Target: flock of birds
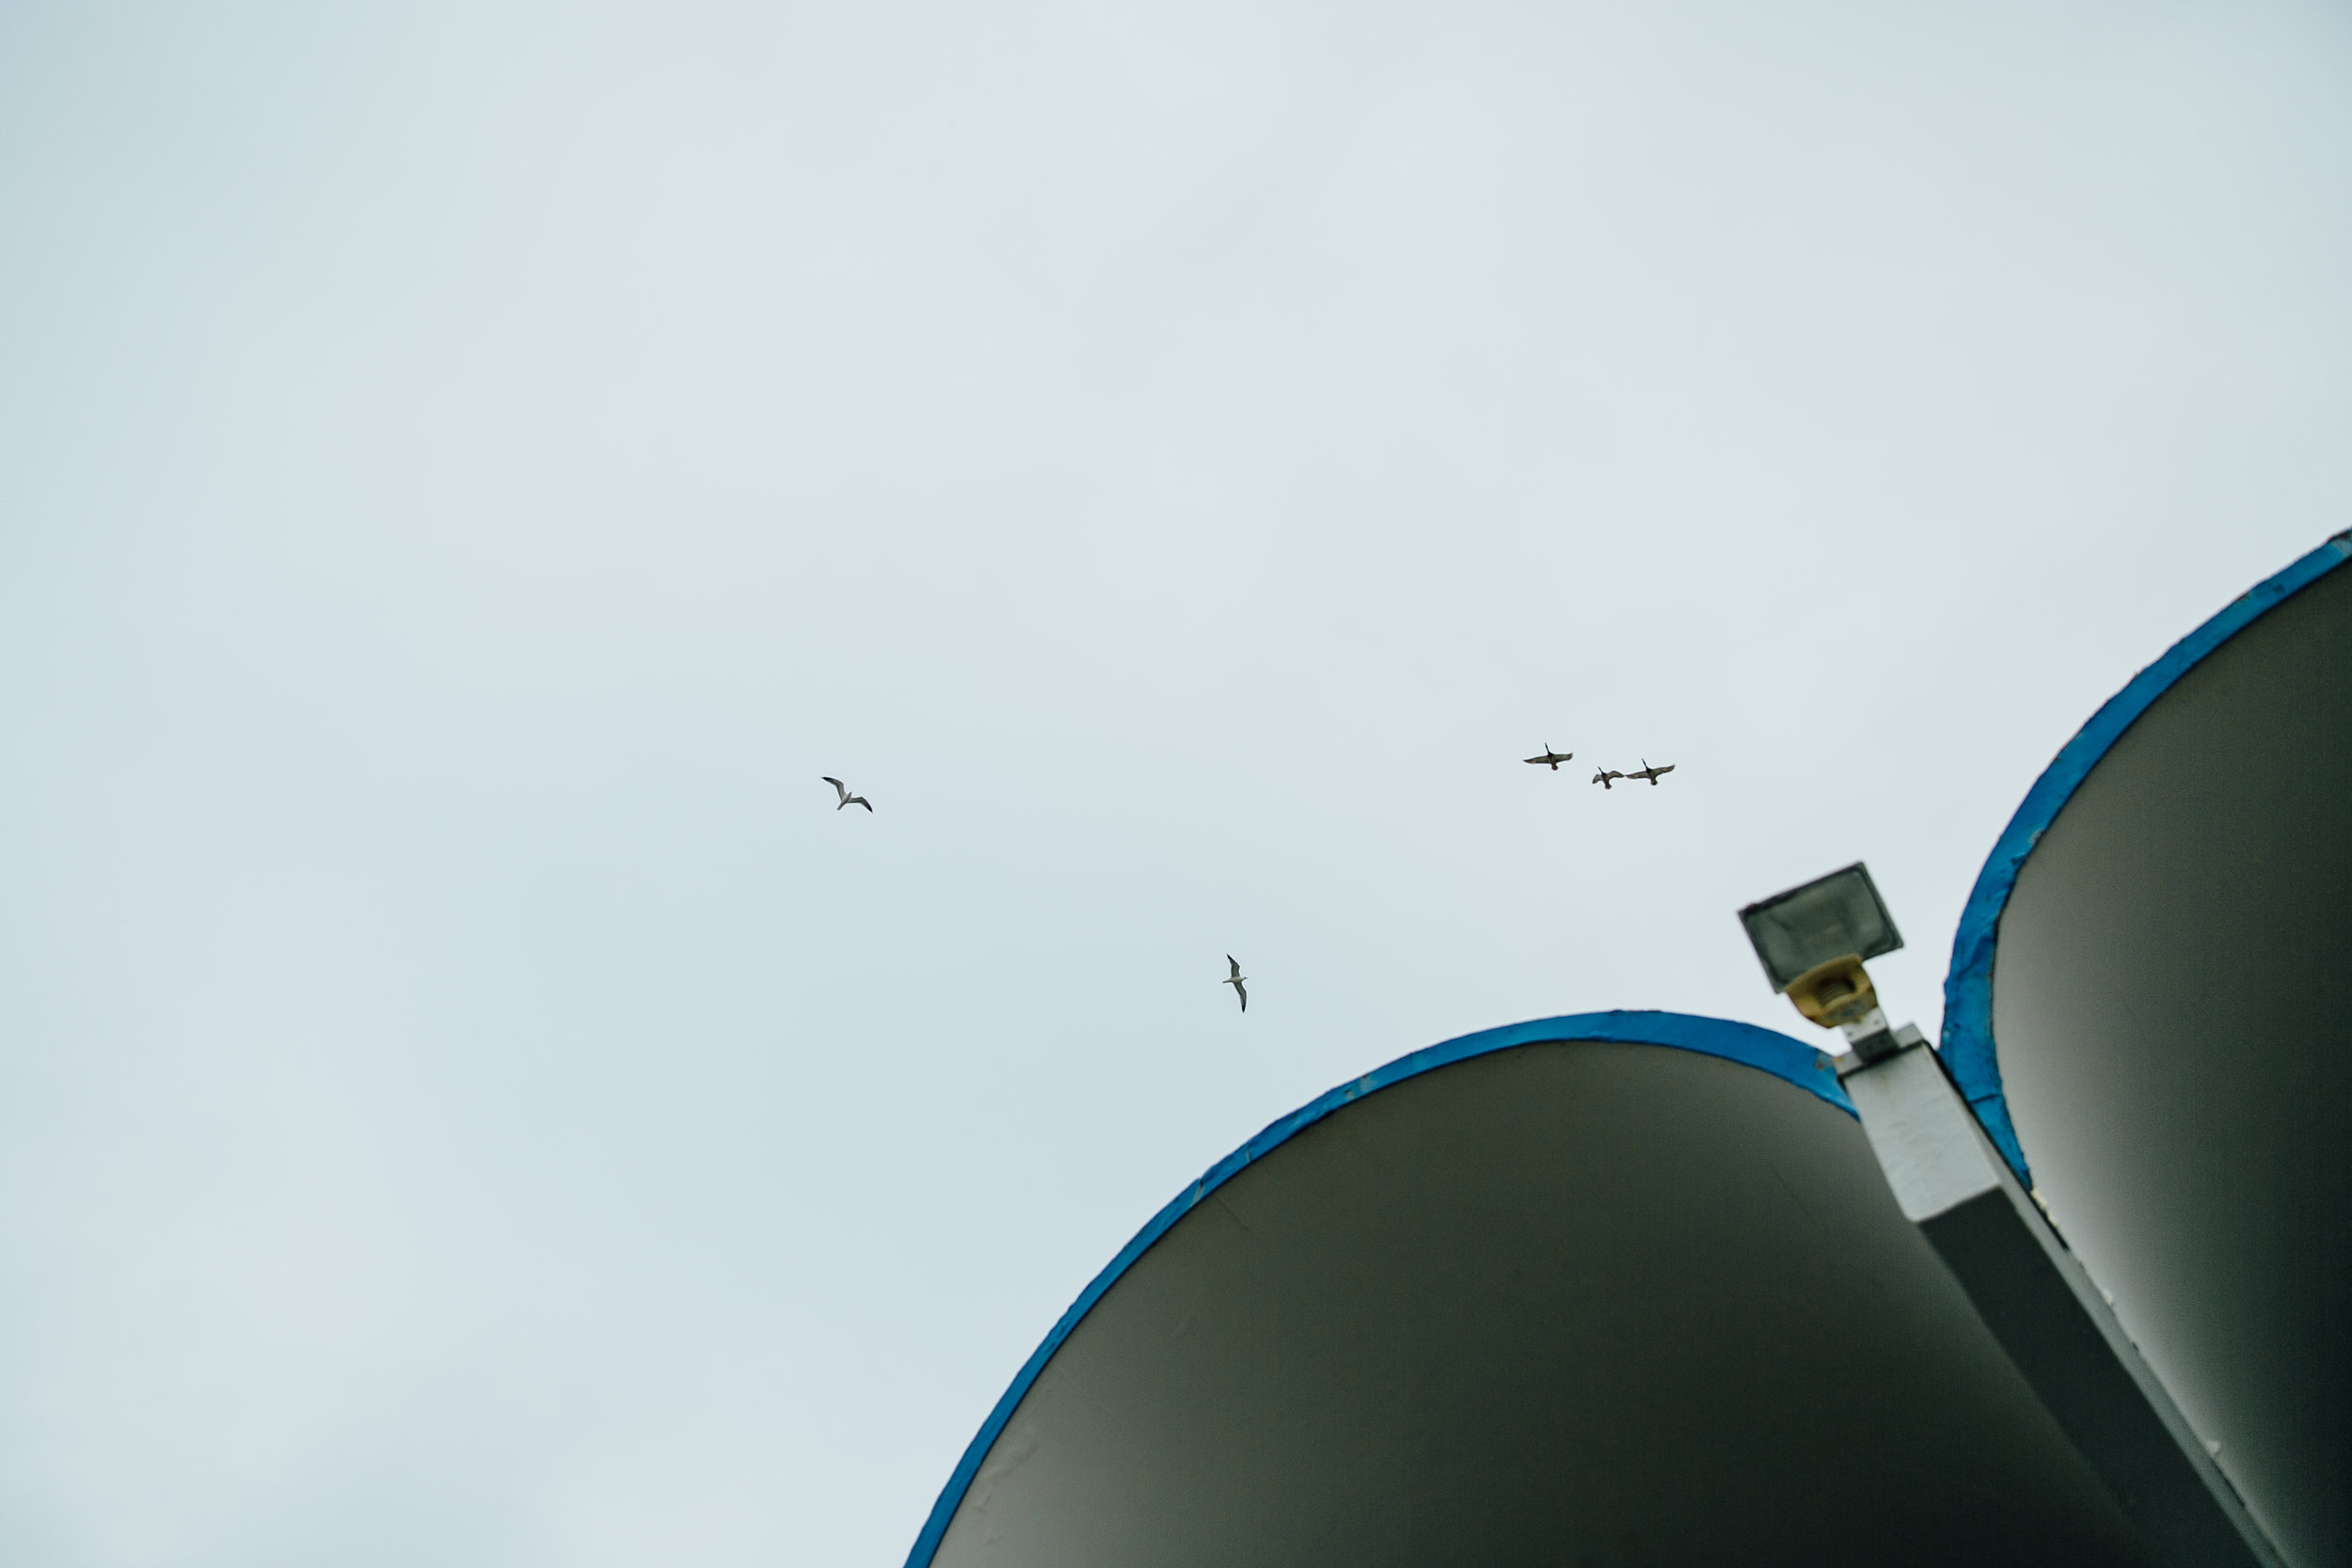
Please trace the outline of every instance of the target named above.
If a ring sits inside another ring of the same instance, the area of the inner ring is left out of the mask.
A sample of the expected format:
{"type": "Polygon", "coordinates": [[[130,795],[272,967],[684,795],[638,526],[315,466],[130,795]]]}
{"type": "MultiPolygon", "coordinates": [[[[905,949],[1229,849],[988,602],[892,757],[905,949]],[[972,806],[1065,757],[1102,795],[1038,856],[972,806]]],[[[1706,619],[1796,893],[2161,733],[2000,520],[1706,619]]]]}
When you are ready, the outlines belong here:
{"type": "MultiPolygon", "coordinates": [[[[1590,782],[1600,784],[1606,789],[1613,788],[1613,781],[1624,779],[1637,779],[1645,781],[1655,786],[1662,775],[1674,770],[1675,765],[1671,764],[1652,768],[1644,757],[1641,769],[1626,771],[1604,768],[1597,769],[1590,782]]],[[[1521,760],[1530,765],[1547,765],[1556,772],[1560,763],[1573,759],[1573,753],[1553,752],[1547,742],[1545,751],[1541,754],[1521,760]]]]}
{"type": "MultiPolygon", "coordinates": [[[[1642,768],[1627,771],[1599,768],[1591,781],[1609,790],[1618,779],[1644,780],[1655,787],[1663,775],[1674,770],[1675,764],[1653,767],[1644,757],[1642,768]]],[[[821,778],[835,788],[838,797],[836,812],[856,803],[872,815],[874,808],[864,796],[851,793],[848,785],[840,779],[828,775],[821,778]]],[[[1244,1014],[1248,1004],[1247,980],[1236,958],[1228,954],[1229,975],[1219,983],[1232,986],[1244,1014]]],[[[1543,753],[1521,760],[1530,765],[1547,765],[1554,772],[1561,763],[1573,759],[1573,752],[1554,752],[1547,742],[1543,753]]]]}

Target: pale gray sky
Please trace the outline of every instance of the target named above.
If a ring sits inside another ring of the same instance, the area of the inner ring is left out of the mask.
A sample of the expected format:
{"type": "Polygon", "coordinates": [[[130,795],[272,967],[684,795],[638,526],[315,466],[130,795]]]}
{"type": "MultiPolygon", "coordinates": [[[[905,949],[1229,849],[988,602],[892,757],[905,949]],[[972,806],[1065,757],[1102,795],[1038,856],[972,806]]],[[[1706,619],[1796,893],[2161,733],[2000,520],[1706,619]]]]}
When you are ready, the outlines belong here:
{"type": "Polygon", "coordinates": [[[1062,1307],[1162,1201],[1256,1128],[1344,1077],[1444,1037],[1552,1012],[1659,1006],[1805,1029],[1763,983],[1732,916],[1740,902],[1867,857],[1912,943],[1875,968],[1894,1014],[1934,1026],[1951,928],[1984,852],[2045,759],[2133,669],[2352,515],[2352,26],[2336,6],[507,5],[442,6],[0,6],[0,1560],[34,1568],[898,1563],[964,1442],[1062,1307]],[[1590,763],[1678,765],[1659,789],[1592,789],[1590,763]],[[1246,1019],[1218,981],[1231,950],[1254,977],[1246,1019]],[[1548,741],[1578,754],[1558,775],[1518,763],[1548,741]],[[878,808],[835,814],[829,772],[878,808]]]}

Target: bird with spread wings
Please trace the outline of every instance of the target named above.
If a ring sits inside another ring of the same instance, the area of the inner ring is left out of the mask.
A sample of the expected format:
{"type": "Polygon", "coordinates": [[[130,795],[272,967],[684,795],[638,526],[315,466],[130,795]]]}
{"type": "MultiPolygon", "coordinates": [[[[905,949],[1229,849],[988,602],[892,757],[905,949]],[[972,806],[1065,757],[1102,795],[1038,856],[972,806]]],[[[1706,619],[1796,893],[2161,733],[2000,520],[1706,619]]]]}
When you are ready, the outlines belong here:
{"type": "Polygon", "coordinates": [[[1220,982],[1233,987],[1239,998],[1241,1010],[1246,1013],[1247,1007],[1247,994],[1245,983],[1248,977],[1242,974],[1237,961],[1229,953],[1228,959],[1231,973],[1228,978],[1220,982]]]}
{"type": "Polygon", "coordinates": [[[836,811],[845,809],[848,804],[854,803],[859,804],[872,814],[873,808],[868,800],[862,796],[851,794],[847,786],[840,779],[822,775],[823,781],[834,785],[839,797],[836,811]]]}

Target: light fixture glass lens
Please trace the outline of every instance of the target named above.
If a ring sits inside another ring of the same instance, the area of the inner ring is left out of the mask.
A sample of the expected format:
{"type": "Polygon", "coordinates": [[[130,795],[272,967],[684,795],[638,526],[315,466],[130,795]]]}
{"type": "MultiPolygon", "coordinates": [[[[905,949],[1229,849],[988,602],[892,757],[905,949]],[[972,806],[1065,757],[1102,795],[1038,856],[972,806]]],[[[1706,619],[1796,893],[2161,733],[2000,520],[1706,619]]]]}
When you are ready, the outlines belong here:
{"type": "Polygon", "coordinates": [[[1740,913],[1753,946],[1776,991],[1785,990],[1790,982],[1821,963],[1850,954],[1867,959],[1902,947],[1901,939],[1865,866],[1860,863],[1744,909],[1740,913]]]}

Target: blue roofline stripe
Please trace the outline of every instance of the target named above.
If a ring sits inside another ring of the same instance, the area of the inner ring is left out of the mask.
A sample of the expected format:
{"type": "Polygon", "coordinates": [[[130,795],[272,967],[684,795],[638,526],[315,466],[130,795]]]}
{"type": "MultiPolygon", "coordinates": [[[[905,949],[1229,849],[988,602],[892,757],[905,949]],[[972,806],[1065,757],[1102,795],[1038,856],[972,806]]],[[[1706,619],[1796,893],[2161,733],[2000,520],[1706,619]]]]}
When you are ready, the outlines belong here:
{"type": "Polygon", "coordinates": [[[2083,781],[2121,736],[2159,697],[2205,657],[2289,596],[2335,569],[2352,555],[2352,531],[2338,534],[2245,594],[2170,647],[2104,705],[2063,747],[2026,794],[1979,873],[1957,927],[1946,988],[1941,1050],[1953,1079],[2021,1181],[2031,1187],[2030,1172],[2007,1107],[1991,1019],[1991,975],[2001,918],[2024,862],[2083,781]]]}
{"type": "Polygon", "coordinates": [[[1250,1164],[1346,1104],[1449,1064],[1515,1047],[1543,1042],[1597,1040],[1651,1045],[1708,1054],[1758,1069],[1804,1089],[1850,1116],[1856,1115],[1829,1056],[1789,1037],[1746,1023],[1669,1012],[1616,1010],[1533,1021],[1459,1037],[1405,1055],[1343,1085],[1271,1124],[1211,1167],[1158,1212],[1093,1279],[1025,1362],[973,1439],[936,1501],[907,1560],[907,1568],[929,1568],[959,1507],[991,1448],[1048,1361],[1087,1313],[1149,1247],[1202,1200],[1250,1164]]]}

